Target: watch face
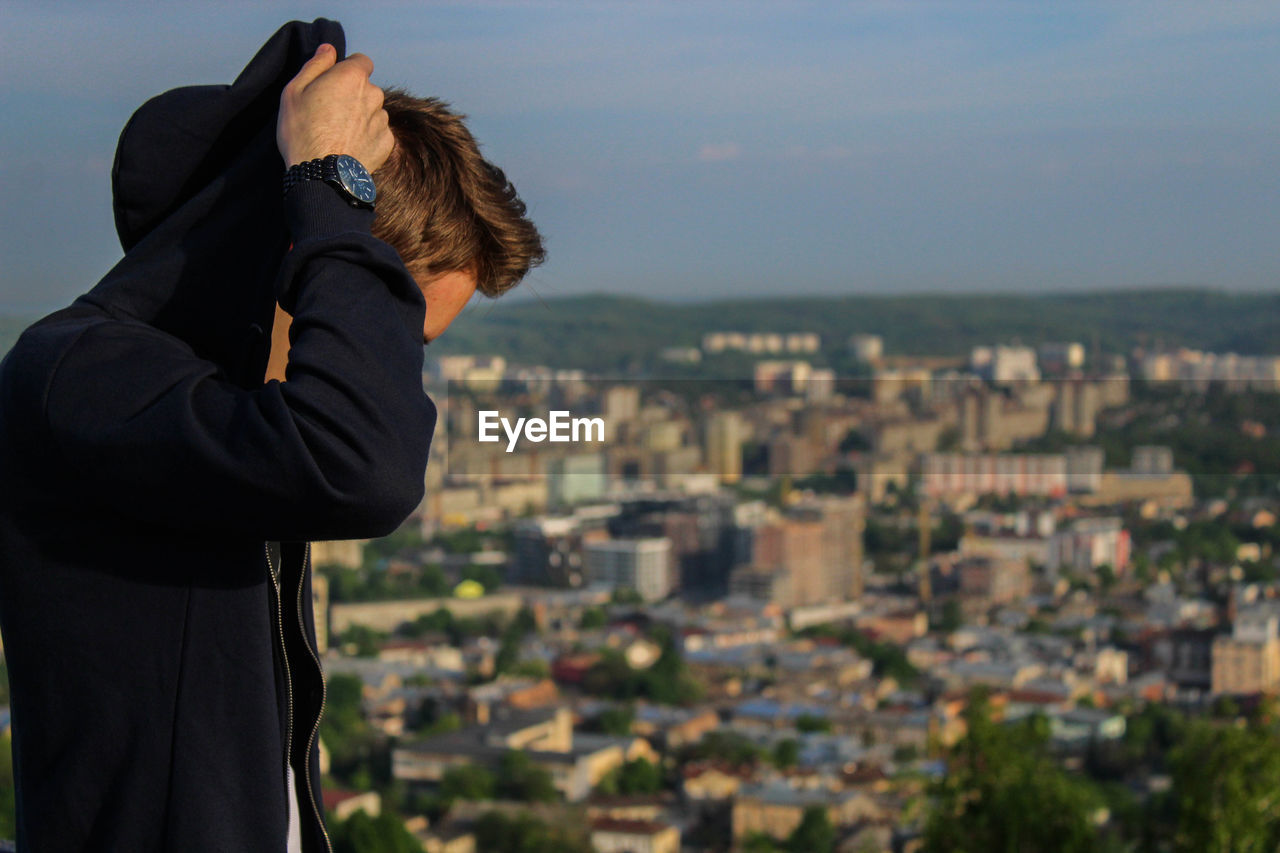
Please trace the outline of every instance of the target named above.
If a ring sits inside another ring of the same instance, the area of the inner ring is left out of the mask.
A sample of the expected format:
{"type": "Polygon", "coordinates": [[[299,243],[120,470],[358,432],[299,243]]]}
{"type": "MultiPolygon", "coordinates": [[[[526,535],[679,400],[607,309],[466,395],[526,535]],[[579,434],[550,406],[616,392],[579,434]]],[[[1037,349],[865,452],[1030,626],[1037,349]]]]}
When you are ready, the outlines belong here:
{"type": "Polygon", "coordinates": [[[374,183],[368,172],[359,161],[349,155],[339,155],[335,164],[338,177],[344,188],[353,196],[361,202],[372,205],[376,197],[376,191],[374,183]]]}

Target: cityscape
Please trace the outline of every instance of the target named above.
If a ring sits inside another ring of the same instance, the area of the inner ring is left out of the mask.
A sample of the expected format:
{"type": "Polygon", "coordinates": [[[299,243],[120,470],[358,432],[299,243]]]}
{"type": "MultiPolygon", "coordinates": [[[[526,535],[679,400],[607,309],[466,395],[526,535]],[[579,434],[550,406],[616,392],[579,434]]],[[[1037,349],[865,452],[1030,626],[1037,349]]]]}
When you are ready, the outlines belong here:
{"type": "MultiPolygon", "coordinates": [[[[150,831],[154,846],[390,853],[1252,853],[1280,850],[1280,266],[1275,178],[1280,161],[1280,5],[1265,2],[901,3],[349,3],[329,22],[309,3],[17,3],[4,8],[13,46],[3,53],[0,179],[15,202],[0,210],[0,356],[42,315],[73,302],[133,250],[127,220],[198,210],[211,230],[234,220],[194,201],[258,175],[276,199],[271,95],[216,133],[214,147],[269,154],[252,169],[198,168],[169,199],[162,178],[204,149],[198,122],[155,122],[178,155],[139,159],[144,199],[122,188],[121,140],[151,134],[145,104],[191,104],[241,92],[282,27],[319,31],[376,86],[432,98],[462,118],[492,176],[540,233],[538,263],[468,301],[465,284],[492,266],[469,247],[439,267],[402,255],[427,303],[422,386],[436,410],[421,501],[412,509],[431,411],[417,397],[417,338],[361,338],[345,313],[286,328],[253,278],[219,273],[262,250],[246,217],[205,261],[184,238],[164,257],[209,303],[188,313],[182,291],[155,318],[201,364],[191,400],[233,382],[233,406],[196,428],[138,413],[143,450],[82,464],[43,415],[59,409],[23,379],[70,363],[42,356],[9,360],[0,426],[5,435],[4,644],[0,641],[0,853],[48,845],[41,831],[75,830],[104,849],[148,847],[112,832],[150,831]],[[286,500],[220,475],[201,490],[184,460],[208,426],[218,459],[255,476],[289,455],[244,447],[307,445],[265,488],[294,480],[286,500]],[[349,380],[391,367],[382,357],[286,362],[285,341],[330,336],[401,353],[392,395],[349,380]],[[155,473],[101,478],[103,498],[79,503],[81,481],[118,464],[155,473]],[[248,325],[216,320],[243,298],[264,311],[248,325]],[[294,528],[273,516],[320,497],[294,528]],[[218,513],[250,507],[251,534],[218,513]],[[301,543],[295,537],[373,534],[379,538],[301,543]]],[[[423,242],[508,242],[481,218],[423,234],[423,242]]],[[[105,412],[69,396],[66,410],[96,448],[105,412]]],[[[90,386],[108,404],[138,397],[126,371],[90,386]]],[[[366,162],[395,221],[397,183],[366,162]]],[[[450,158],[433,149],[425,164],[452,186],[450,158]]],[[[370,294],[325,288],[353,308],[370,294]]]]}
{"type": "Polygon", "coordinates": [[[1271,801],[1280,779],[1280,551],[1280,435],[1280,358],[1179,349],[1100,355],[1081,342],[992,342],[951,358],[888,352],[875,332],[854,332],[837,341],[785,328],[763,332],[718,331],[661,353],[679,379],[607,377],[471,354],[428,358],[424,385],[441,410],[422,505],[387,539],[313,543],[316,626],[329,688],[320,737],[331,836],[337,851],[646,851],[1269,850],[1278,832],[1271,801]],[[522,413],[568,408],[604,423],[603,442],[477,442],[477,410],[522,413]],[[716,378],[722,356],[748,356],[752,369],[739,380],[716,378]],[[818,359],[835,348],[853,367],[839,375],[818,359]]]}

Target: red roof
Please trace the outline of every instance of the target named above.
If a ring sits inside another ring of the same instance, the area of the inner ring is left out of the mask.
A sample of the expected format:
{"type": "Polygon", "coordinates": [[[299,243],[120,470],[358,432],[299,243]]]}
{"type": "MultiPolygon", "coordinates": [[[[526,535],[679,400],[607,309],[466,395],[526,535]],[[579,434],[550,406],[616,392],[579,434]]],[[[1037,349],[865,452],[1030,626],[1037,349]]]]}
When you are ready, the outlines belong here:
{"type": "Polygon", "coordinates": [[[326,787],[322,789],[322,801],[326,810],[330,810],[335,808],[342,803],[360,796],[365,796],[367,792],[353,791],[326,787]]]}
{"type": "Polygon", "coordinates": [[[619,819],[605,817],[592,820],[590,824],[592,832],[611,832],[650,836],[655,835],[668,829],[670,825],[653,821],[619,819]]]}

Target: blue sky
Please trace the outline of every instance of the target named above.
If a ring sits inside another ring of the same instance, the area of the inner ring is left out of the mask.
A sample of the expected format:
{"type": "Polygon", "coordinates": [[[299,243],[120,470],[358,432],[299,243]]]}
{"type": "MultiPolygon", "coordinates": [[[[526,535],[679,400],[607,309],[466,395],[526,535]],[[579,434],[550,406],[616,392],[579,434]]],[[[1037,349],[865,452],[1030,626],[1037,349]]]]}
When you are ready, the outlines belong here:
{"type": "Polygon", "coordinates": [[[1063,290],[1182,284],[1256,290],[1280,286],[1280,3],[1144,2],[1034,4],[1025,2],[758,2],[499,3],[363,2],[359,4],[94,2],[25,3],[0,4],[0,188],[7,203],[0,212],[0,311],[53,309],[91,286],[120,254],[111,225],[108,169],[119,130],[137,104],[158,91],[189,83],[227,82],[284,19],[329,16],[345,23],[349,47],[375,59],[375,81],[443,97],[467,114],[488,155],[509,172],[548,239],[550,260],[530,282],[542,297],[606,291],[682,299],[733,295],[1063,290]]]}

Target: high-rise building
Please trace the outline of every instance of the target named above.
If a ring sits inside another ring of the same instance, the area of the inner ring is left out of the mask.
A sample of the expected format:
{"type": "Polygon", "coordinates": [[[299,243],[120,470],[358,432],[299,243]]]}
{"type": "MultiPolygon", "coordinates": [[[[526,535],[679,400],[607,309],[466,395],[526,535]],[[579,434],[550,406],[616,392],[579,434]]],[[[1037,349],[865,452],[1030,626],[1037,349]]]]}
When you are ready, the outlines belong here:
{"type": "Polygon", "coordinates": [[[1038,362],[1048,373],[1061,373],[1082,368],[1085,361],[1085,348],[1083,344],[1078,342],[1047,342],[1040,345],[1038,349],[1038,362]]]}
{"type": "Polygon", "coordinates": [[[994,347],[981,346],[973,348],[970,358],[970,367],[974,372],[993,383],[1000,384],[1022,381],[1038,381],[1040,377],[1035,351],[1029,347],[999,345],[994,347]]]}
{"type": "Polygon", "coordinates": [[[855,334],[849,337],[849,348],[855,359],[861,362],[877,362],[883,357],[883,341],[880,336],[871,334],[855,334]]]}
{"type": "Polygon", "coordinates": [[[739,562],[730,579],[731,592],[775,604],[785,608],[844,601],[860,596],[863,586],[862,569],[865,504],[861,496],[815,498],[790,509],[784,514],[741,516],[738,530],[739,562]]]}
{"type": "Polygon", "coordinates": [[[566,507],[581,502],[599,499],[605,494],[607,485],[604,454],[599,452],[586,453],[575,453],[551,459],[547,463],[547,500],[552,507],[566,507]]]}
{"type": "Polygon", "coordinates": [[[1123,574],[1128,566],[1130,551],[1130,536],[1123,526],[1123,520],[1117,517],[1085,517],[1076,519],[1067,526],[1056,531],[1050,538],[1046,568],[1050,570],[1063,569],[1085,571],[1095,569],[1103,565],[1110,565],[1116,573],[1123,574]]]}
{"type": "Polygon", "coordinates": [[[820,574],[821,601],[832,602],[856,599],[862,595],[864,584],[862,565],[864,552],[863,539],[865,528],[865,499],[861,494],[846,497],[826,496],[802,503],[791,511],[795,516],[817,521],[822,527],[822,552],[820,574]]]}
{"type": "Polygon", "coordinates": [[[524,520],[516,524],[513,530],[514,537],[513,556],[508,579],[515,584],[562,587],[580,587],[584,582],[582,547],[584,542],[605,537],[603,522],[574,517],[547,517],[524,520]]]}
{"type": "Polygon", "coordinates": [[[673,592],[671,540],[661,537],[641,539],[612,539],[587,543],[584,547],[584,558],[587,580],[590,585],[614,589],[625,588],[635,590],[644,601],[659,601],[673,592]]]}
{"type": "Polygon", "coordinates": [[[706,428],[706,462],[708,470],[719,477],[722,483],[729,484],[738,482],[742,475],[743,425],[739,413],[731,411],[716,412],[709,418],[706,428]]]}
{"type": "Polygon", "coordinates": [[[1007,603],[1026,596],[1030,591],[1030,577],[1029,568],[1025,560],[975,556],[962,559],[958,564],[959,590],[963,597],[980,600],[986,606],[1007,603]]]}
{"type": "Polygon", "coordinates": [[[1215,637],[1212,647],[1211,691],[1215,694],[1246,695],[1272,691],[1280,687],[1280,633],[1276,614],[1265,609],[1256,612],[1239,614],[1234,622],[1232,634],[1215,637]]]}
{"type": "Polygon", "coordinates": [[[1136,475],[1158,477],[1168,477],[1173,471],[1173,457],[1172,448],[1165,446],[1138,446],[1133,449],[1130,470],[1132,474],[1136,475]]]}
{"type": "Polygon", "coordinates": [[[1071,493],[1090,493],[1098,491],[1101,485],[1104,460],[1104,453],[1101,448],[1090,446],[1074,446],[1066,449],[1065,454],[1066,476],[1066,488],[1071,493]]]}

